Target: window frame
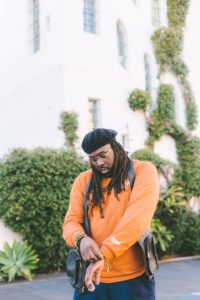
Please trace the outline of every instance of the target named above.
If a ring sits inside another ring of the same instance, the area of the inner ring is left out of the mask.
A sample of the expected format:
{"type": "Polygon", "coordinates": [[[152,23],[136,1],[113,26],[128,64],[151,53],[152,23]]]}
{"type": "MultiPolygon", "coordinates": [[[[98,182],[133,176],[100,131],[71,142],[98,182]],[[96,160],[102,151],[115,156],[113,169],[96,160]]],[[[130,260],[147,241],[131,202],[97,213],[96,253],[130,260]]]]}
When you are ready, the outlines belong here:
{"type": "Polygon", "coordinates": [[[125,69],[127,68],[127,57],[128,59],[127,50],[127,41],[126,37],[125,30],[124,26],[120,20],[118,20],[116,25],[117,39],[117,46],[118,60],[121,66],[125,69]]]}
{"type": "Polygon", "coordinates": [[[96,7],[97,5],[96,0],[83,0],[83,28],[84,32],[86,32],[96,34],[97,30],[96,15],[96,7]]]}

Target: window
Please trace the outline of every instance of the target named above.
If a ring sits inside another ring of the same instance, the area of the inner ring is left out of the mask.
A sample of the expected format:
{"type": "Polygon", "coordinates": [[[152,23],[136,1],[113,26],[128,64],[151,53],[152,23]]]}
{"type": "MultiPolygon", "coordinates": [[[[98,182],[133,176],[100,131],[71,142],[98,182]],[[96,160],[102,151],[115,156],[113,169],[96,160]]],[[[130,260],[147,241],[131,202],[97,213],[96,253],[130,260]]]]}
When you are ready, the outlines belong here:
{"type": "Polygon", "coordinates": [[[144,54],[144,60],[145,76],[145,88],[147,92],[149,92],[150,95],[152,91],[152,77],[151,70],[150,59],[148,54],[144,54]]]}
{"type": "Polygon", "coordinates": [[[100,127],[101,123],[100,116],[100,100],[98,99],[89,99],[89,129],[92,130],[93,128],[97,128],[100,127]]]}
{"type": "Polygon", "coordinates": [[[129,134],[125,133],[127,134],[122,134],[122,145],[126,151],[129,151],[129,134]]]}
{"type": "Polygon", "coordinates": [[[38,51],[39,51],[40,47],[40,29],[39,12],[39,0],[31,0],[31,33],[32,48],[34,53],[38,51]]]}
{"type": "Polygon", "coordinates": [[[92,33],[96,33],[96,21],[95,4],[95,0],[84,0],[83,21],[84,19],[84,31],[92,33]]]}
{"type": "Polygon", "coordinates": [[[125,68],[126,68],[127,60],[127,50],[125,38],[125,34],[124,27],[121,23],[122,22],[118,22],[117,25],[117,37],[118,51],[118,55],[119,63],[125,68]]]}
{"type": "Polygon", "coordinates": [[[159,28],[160,26],[160,13],[159,0],[152,0],[152,23],[155,28],[159,28]]]}

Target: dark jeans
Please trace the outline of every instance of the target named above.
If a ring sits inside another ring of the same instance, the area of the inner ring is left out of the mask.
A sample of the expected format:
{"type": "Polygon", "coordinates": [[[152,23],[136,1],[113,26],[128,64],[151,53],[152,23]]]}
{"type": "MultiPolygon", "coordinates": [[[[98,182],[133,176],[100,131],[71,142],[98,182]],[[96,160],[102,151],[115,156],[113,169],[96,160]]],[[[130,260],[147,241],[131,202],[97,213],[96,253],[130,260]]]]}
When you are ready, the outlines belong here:
{"type": "Polygon", "coordinates": [[[114,283],[100,283],[96,288],[94,292],[87,292],[83,295],[81,295],[76,291],[75,291],[73,300],[155,300],[155,283],[154,279],[149,280],[147,276],[144,274],[141,276],[130,280],[114,283]]]}

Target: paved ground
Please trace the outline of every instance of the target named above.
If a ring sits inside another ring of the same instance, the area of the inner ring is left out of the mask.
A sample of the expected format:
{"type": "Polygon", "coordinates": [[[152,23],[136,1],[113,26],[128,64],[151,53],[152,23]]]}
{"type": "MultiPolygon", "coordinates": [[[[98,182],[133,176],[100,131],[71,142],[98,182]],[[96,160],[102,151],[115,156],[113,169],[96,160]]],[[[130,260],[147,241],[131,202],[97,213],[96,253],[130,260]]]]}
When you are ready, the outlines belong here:
{"type": "MultiPolygon", "coordinates": [[[[156,300],[200,300],[200,259],[198,260],[194,260],[177,262],[161,264],[159,270],[156,275],[157,289],[157,295],[156,300]]],[[[43,275],[37,277],[31,282],[24,281],[16,282],[10,284],[0,283],[0,300],[46,300],[44,299],[53,300],[72,300],[73,291],[65,274],[61,273],[47,276],[43,275]]]]}

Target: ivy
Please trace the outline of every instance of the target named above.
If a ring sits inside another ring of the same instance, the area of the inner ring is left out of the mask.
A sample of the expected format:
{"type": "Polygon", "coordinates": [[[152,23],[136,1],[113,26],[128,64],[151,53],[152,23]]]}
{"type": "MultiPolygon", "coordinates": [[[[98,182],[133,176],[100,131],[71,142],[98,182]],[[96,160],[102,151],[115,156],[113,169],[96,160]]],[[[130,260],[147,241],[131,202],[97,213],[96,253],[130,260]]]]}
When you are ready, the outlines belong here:
{"type": "Polygon", "coordinates": [[[60,118],[61,116],[61,123],[59,129],[63,130],[65,137],[65,142],[66,146],[73,149],[75,145],[75,142],[78,138],[76,132],[78,128],[78,122],[77,118],[78,118],[76,113],[72,112],[62,112],[60,118]]]}
{"type": "Polygon", "coordinates": [[[168,11],[168,17],[169,25],[176,28],[181,28],[184,26],[185,26],[186,15],[187,15],[190,2],[190,0],[169,0],[167,1],[168,11]]]}
{"type": "Polygon", "coordinates": [[[197,109],[191,87],[187,79],[188,73],[188,69],[181,57],[183,46],[183,28],[185,24],[186,16],[188,11],[190,0],[167,0],[168,10],[168,14],[169,28],[162,28],[156,31],[152,36],[152,40],[155,52],[156,59],[160,69],[159,72],[159,76],[164,72],[169,71],[173,72],[176,76],[181,86],[182,91],[186,106],[186,111],[187,125],[189,130],[195,130],[197,123],[197,109]]]}
{"type": "Polygon", "coordinates": [[[141,110],[145,112],[148,106],[151,102],[151,98],[148,92],[139,89],[135,89],[130,95],[128,99],[128,102],[131,109],[136,110],[141,110]]]}
{"type": "Polygon", "coordinates": [[[200,194],[200,139],[197,137],[193,137],[189,134],[184,137],[185,138],[180,138],[176,140],[177,150],[178,156],[181,168],[180,173],[181,179],[183,184],[184,190],[188,197],[189,199],[193,196],[199,196],[200,194]]]}
{"type": "Polygon", "coordinates": [[[147,140],[147,144],[152,145],[155,141],[160,139],[163,134],[169,134],[172,130],[172,126],[175,122],[175,111],[174,106],[175,100],[173,90],[173,86],[169,84],[162,84],[159,88],[157,103],[158,105],[157,109],[153,111],[149,120],[148,126],[148,130],[151,137],[147,140]]]}
{"type": "Polygon", "coordinates": [[[173,27],[170,27],[166,28],[161,28],[154,32],[152,36],[152,40],[155,51],[155,53],[156,59],[160,67],[160,74],[168,69],[170,69],[173,64],[174,61],[178,58],[182,51],[183,47],[183,36],[182,31],[178,31],[174,28],[173,27]]]}
{"type": "Polygon", "coordinates": [[[169,184],[170,178],[171,180],[171,175],[173,172],[174,167],[175,167],[173,163],[160,157],[159,155],[154,153],[151,149],[147,148],[143,149],[136,151],[131,155],[131,158],[140,160],[144,161],[148,161],[152,162],[155,167],[156,167],[160,174],[162,174],[169,184]]]}

